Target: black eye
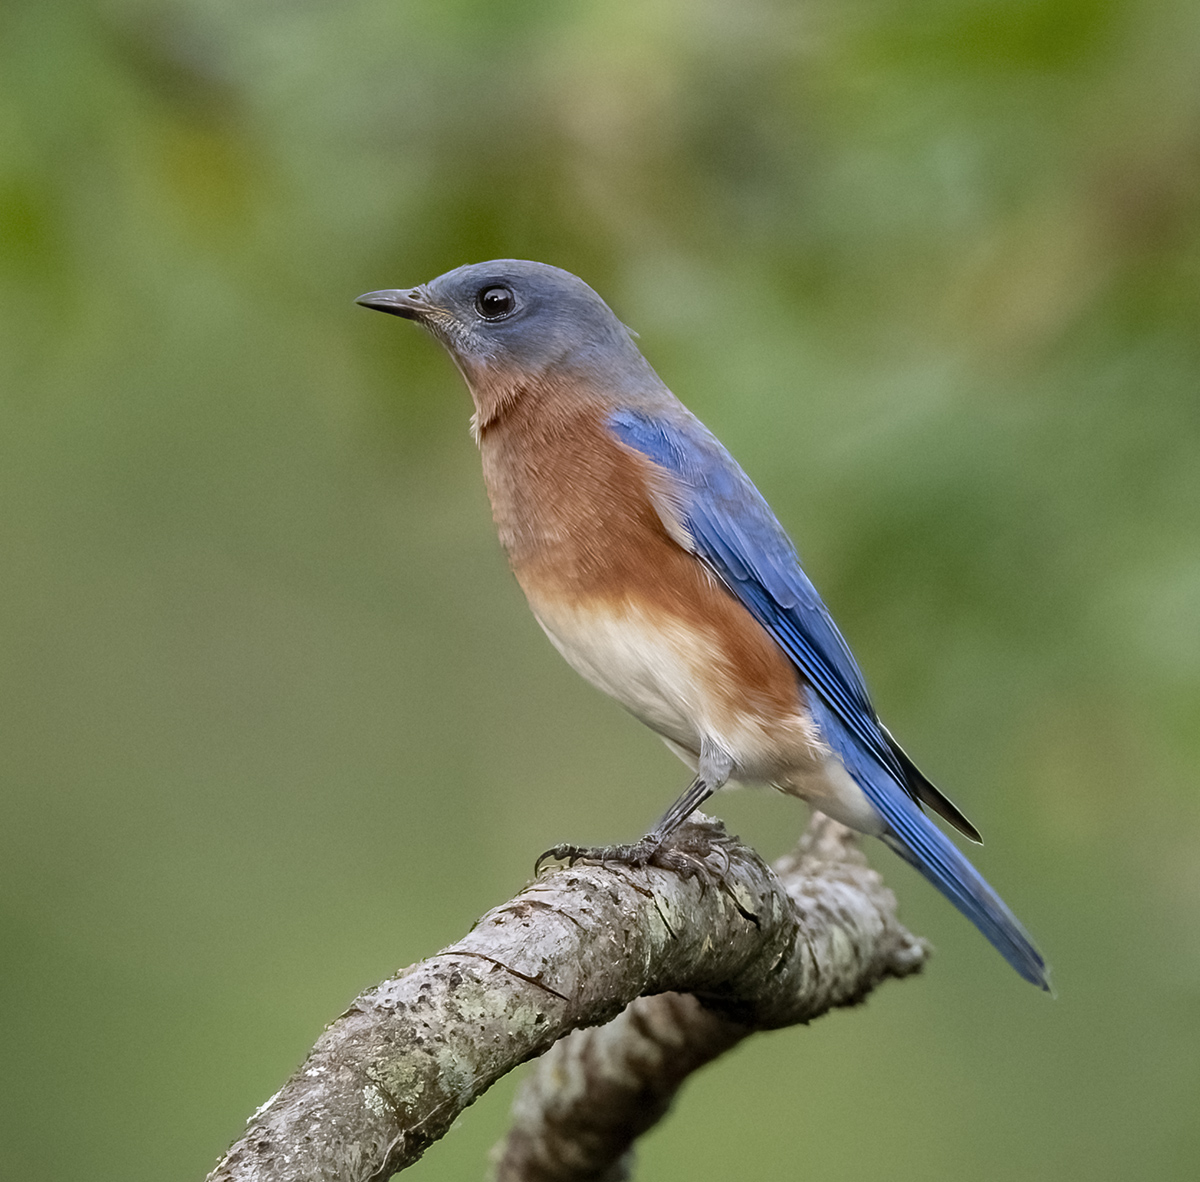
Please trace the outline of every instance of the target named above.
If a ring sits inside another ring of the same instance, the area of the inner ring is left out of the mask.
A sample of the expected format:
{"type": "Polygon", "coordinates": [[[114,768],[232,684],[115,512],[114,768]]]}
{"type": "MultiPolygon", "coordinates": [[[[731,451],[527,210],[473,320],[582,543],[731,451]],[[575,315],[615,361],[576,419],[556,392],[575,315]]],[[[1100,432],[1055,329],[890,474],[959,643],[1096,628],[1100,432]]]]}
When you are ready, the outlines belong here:
{"type": "Polygon", "coordinates": [[[486,319],[493,320],[500,319],[511,313],[515,306],[515,295],[509,287],[502,285],[493,285],[481,289],[476,297],[476,307],[480,315],[486,319]]]}

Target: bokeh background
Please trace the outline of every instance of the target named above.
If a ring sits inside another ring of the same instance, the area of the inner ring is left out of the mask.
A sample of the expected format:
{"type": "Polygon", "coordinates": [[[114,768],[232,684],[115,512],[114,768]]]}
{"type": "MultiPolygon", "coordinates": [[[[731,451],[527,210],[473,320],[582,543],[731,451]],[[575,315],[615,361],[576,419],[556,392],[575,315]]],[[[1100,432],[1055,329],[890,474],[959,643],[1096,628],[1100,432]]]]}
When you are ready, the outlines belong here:
{"type": "MultiPolygon", "coordinates": [[[[631,839],[674,797],[685,773],[655,739],[571,673],[536,629],[495,542],[458,376],[433,343],[404,323],[353,306],[360,291],[417,283],[459,264],[503,255],[544,259],[584,275],[637,331],[652,364],[738,455],[775,507],[862,661],[884,718],[990,839],[977,861],[1039,938],[1056,970],[1056,1002],[1021,983],[964,920],[885,850],[875,859],[938,954],[924,978],[883,988],[864,1008],[753,1041],[697,1078],[640,1154],[643,1178],[1195,1179],[1200,1163],[1200,7],[1192,0],[617,0],[565,4],[468,0],[8,0],[0,14],[0,731],[0,1176],[15,1179],[198,1179],[355,992],[447,943],[524,883],[536,853],[557,841],[631,839]]],[[[479,1177],[512,1095],[506,1080],[410,1173],[419,1180],[479,1177]]],[[[770,855],[789,846],[804,820],[795,802],[742,791],[714,810],[770,855]]]]}

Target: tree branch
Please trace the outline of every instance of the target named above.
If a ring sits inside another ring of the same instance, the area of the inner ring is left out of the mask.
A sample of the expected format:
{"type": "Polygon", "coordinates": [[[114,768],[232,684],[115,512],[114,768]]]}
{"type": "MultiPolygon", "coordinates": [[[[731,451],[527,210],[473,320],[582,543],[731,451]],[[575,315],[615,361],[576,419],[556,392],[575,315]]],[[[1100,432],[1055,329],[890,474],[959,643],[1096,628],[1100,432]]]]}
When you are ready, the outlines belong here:
{"type": "Polygon", "coordinates": [[[296,1075],[252,1116],[247,1129],[209,1176],[209,1182],[363,1182],[387,1177],[415,1161],[486,1088],[519,1063],[542,1054],[573,1030],[598,1026],[560,1044],[521,1090],[511,1134],[499,1151],[496,1168],[501,1182],[615,1180],[626,1176],[621,1162],[634,1138],[662,1115],[685,1076],[750,1033],[809,1020],[835,1006],[855,1004],[884,978],[919,971],[929,950],[895,920],[895,898],[866,863],[849,830],[817,814],[799,847],[771,872],[756,854],[705,817],[684,827],[671,849],[695,866],[691,876],[651,866],[579,865],[544,875],[509,902],[487,913],[464,939],[363,994],[325,1031],[296,1075]]]}

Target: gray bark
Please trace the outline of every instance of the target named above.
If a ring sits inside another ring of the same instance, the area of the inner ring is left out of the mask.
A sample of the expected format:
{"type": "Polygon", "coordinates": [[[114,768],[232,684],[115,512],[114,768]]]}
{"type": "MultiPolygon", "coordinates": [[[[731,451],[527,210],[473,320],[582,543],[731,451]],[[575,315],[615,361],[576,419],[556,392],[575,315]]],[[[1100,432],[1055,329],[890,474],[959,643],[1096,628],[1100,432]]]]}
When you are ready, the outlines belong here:
{"type": "Polygon", "coordinates": [[[515,1066],[554,1047],[518,1095],[512,1130],[495,1157],[500,1182],[609,1182],[626,1177],[632,1140],[662,1116],[685,1076],[750,1033],[810,1020],[833,1007],[857,1003],[881,980],[919,971],[929,950],[895,919],[895,898],[866,863],[848,830],[817,814],[800,845],[771,872],[756,853],[698,814],[672,845],[672,868],[585,864],[545,873],[513,899],[486,914],[465,938],[361,995],[325,1032],[289,1082],[251,1117],[247,1129],[209,1176],[209,1182],[356,1182],[385,1178],[414,1162],[487,1087],[515,1066]]]}

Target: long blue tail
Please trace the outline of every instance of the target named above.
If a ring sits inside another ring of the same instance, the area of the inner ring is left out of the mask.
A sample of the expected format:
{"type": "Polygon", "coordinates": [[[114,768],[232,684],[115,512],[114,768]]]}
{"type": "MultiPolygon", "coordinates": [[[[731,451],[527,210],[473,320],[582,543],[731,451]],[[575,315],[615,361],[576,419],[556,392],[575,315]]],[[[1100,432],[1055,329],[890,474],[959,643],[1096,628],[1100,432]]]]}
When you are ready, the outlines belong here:
{"type": "Polygon", "coordinates": [[[947,897],[982,933],[1021,977],[1047,991],[1052,991],[1047,965],[1026,931],[997,893],[932,821],[915,804],[908,806],[912,812],[895,820],[887,818],[894,832],[884,837],[886,844],[912,865],[947,897]]]}
{"type": "Polygon", "coordinates": [[[835,714],[814,694],[811,701],[814,717],[827,740],[861,788],[885,820],[889,830],[882,839],[944,894],[981,932],[1021,977],[1047,991],[1052,991],[1047,965],[1024,928],[998,895],[944,833],[926,815],[889,770],[868,754],[835,714]]]}

